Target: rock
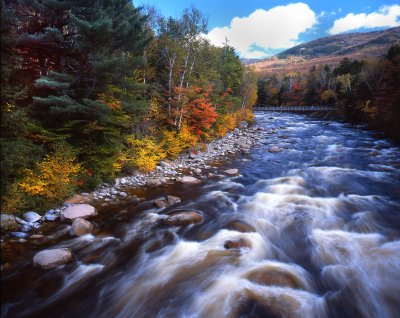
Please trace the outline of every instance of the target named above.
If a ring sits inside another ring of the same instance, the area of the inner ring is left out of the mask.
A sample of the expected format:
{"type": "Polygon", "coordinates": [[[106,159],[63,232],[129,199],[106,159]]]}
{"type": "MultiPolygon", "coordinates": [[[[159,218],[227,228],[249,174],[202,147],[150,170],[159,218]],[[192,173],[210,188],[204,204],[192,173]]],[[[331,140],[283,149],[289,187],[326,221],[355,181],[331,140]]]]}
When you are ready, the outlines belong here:
{"type": "Polygon", "coordinates": [[[181,199],[180,198],[176,196],[168,195],[167,197],[167,201],[169,205],[173,205],[181,202],[181,199]]]}
{"type": "Polygon", "coordinates": [[[224,244],[224,248],[226,249],[230,249],[235,248],[235,249],[239,248],[246,247],[250,248],[251,247],[251,243],[248,241],[242,238],[241,238],[237,240],[227,240],[224,244]]]}
{"type": "Polygon", "coordinates": [[[10,232],[10,234],[9,232],[10,236],[18,238],[24,238],[28,237],[28,234],[23,232],[10,232]]]}
{"type": "Polygon", "coordinates": [[[166,208],[168,204],[165,199],[156,199],[155,201],[154,199],[154,203],[158,208],[162,209],[160,208],[166,208]]]}
{"type": "Polygon", "coordinates": [[[162,161],[158,164],[162,167],[165,168],[167,168],[171,166],[168,162],[162,161]]]}
{"type": "Polygon", "coordinates": [[[27,222],[36,222],[40,220],[41,218],[41,216],[37,213],[33,211],[30,211],[23,214],[22,219],[26,221],[27,222]]]}
{"type": "Polygon", "coordinates": [[[190,211],[180,211],[172,212],[172,213],[168,215],[168,217],[163,220],[164,224],[169,225],[177,226],[181,226],[200,223],[203,221],[203,217],[201,213],[194,211],[188,210],[190,211]]]}
{"type": "Polygon", "coordinates": [[[196,174],[199,175],[202,173],[202,170],[198,168],[196,168],[192,171],[196,174]]]}
{"type": "Polygon", "coordinates": [[[245,121],[241,121],[243,122],[240,122],[238,126],[240,130],[241,129],[246,129],[248,127],[248,123],[245,121]]]}
{"type": "Polygon", "coordinates": [[[72,224],[69,233],[71,234],[69,235],[80,236],[91,233],[92,232],[94,228],[93,224],[86,220],[82,218],[75,218],[72,224]]]}
{"type": "Polygon", "coordinates": [[[273,146],[269,148],[268,151],[268,152],[273,153],[278,153],[282,151],[282,149],[276,146],[273,146]]]}
{"type": "Polygon", "coordinates": [[[51,214],[47,213],[46,214],[44,217],[46,221],[50,221],[50,222],[54,221],[59,218],[59,216],[55,214],[51,214]]]}
{"type": "Polygon", "coordinates": [[[202,182],[202,181],[194,177],[189,176],[185,176],[181,178],[180,182],[184,184],[198,184],[202,182]]]}
{"type": "Polygon", "coordinates": [[[44,237],[44,235],[40,234],[36,234],[32,235],[28,238],[33,239],[43,239],[44,237]]]}
{"type": "Polygon", "coordinates": [[[252,232],[256,232],[255,228],[249,224],[243,221],[237,220],[235,220],[228,223],[227,228],[230,230],[232,230],[244,233],[252,232]]]}
{"type": "Polygon", "coordinates": [[[161,185],[161,182],[157,179],[149,179],[148,181],[147,179],[146,185],[147,187],[154,188],[161,185]]]}
{"type": "Polygon", "coordinates": [[[1,220],[0,223],[1,230],[4,231],[15,230],[19,228],[19,224],[17,223],[15,218],[13,215],[7,214],[1,214],[0,219],[1,220]]]}
{"type": "Polygon", "coordinates": [[[119,191],[119,196],[123,197],[127,197],[128,195],[128,194],[122,191],[120,193],[119,191]]]}
{"type": "Polygon", "coordinates": [[[279,268],[279,267],[271,265],[267,265],[262,268],[258,268],[248,273],[246,276],[247,279],[258,284],[264,285],[275,286],[287,287],[297,289],[306,289],[305,284],[293,273],[283,268],[279,268]]]}
{"type": "Polygon", "coordinates": [[[61,219],[62,220],[73,220],[77,218],[87,218],[96,214],[95,208],[93,206],[86,204],[79,204],[72,206],[68,207],[60,213],[61,219]]]}
{"type": "Polygon", "coordinates": [[[233,175],[237,175],[239,174],[239,170],[237,169],[227,169],[229,170],[225,170],[224,173],[228,175],[235,176],[233,175]]]}
{"type": "Polygon", "coordinates": [[[40,266],[44,269],[48,269],[53,268],[66,263],[72,260],[72,252],[70,249],[66,248],[58,248],[60,249],[56,249],[44,250],[38,253],[34,256],[33,261],[34,265],[40,266]]]}

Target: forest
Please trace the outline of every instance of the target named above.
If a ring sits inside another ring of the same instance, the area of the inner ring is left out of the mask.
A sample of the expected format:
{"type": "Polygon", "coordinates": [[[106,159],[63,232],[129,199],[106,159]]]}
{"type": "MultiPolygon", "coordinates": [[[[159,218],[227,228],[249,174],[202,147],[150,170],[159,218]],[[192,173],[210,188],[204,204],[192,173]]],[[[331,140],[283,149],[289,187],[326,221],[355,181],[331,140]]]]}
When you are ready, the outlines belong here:
{"type": "Polygon", "coordinates": [[[298,72],[292,72],[285,74],[261,74],[258,82],[257,103],[264,105],[335,105],[340,118],[353,123],[366,123],[370,128],[384,131],[390,137],[400,141],[400,45],[393,45],[382,58],[363,60],[345,58],[337,65],[328,65],[312,66],[306,74],[298,72]]]}
{"type": "Polygon", "coordinates": [[[214,47],[202,36],[207,30],[207,21],[200,11],[193,7],[185,10],[179,18],[163,17],[151,8],[137,8],[128,0],[92,0],[86,1],[68,0],[22,1],[1,1],[1,173],[1,199],[3,212],[14,213],[29,209],[43,210],[60,203],[75,191],[90,190],[104,182],[111,182],[119,175],[132,174],[135,170],[152,171],[160,160],[176,158],[182,151],[201,149],[207,141],[224,135],[242,121],[252,121],[252,109],[257,97],[257,79],[252,71],[243,67],[235,50],[226,42],[223,47],[214,47]]]}

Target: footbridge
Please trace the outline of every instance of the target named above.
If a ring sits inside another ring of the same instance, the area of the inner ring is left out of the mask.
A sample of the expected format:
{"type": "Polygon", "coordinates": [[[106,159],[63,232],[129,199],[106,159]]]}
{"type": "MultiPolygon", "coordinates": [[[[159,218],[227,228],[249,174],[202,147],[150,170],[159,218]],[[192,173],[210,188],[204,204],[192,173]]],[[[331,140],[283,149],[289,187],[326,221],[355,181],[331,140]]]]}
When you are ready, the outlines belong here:
{"type": "Polygon", "coordinates": [[[326,111],[332,111],[336,109],[335,105],[330,105],[308,106],[277,106],[261,105],[257,105],[252,109],[255,111],[276,112],[305,112],[326,111]]]}

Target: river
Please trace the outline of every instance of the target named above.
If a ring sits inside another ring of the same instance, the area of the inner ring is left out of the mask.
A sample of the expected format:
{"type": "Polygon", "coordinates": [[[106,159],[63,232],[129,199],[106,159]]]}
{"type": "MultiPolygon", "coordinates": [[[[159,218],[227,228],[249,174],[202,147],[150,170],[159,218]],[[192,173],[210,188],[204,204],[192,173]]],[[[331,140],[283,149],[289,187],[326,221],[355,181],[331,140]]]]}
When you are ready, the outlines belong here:
{"type": "Polygon", "coordinates": [[[102,233],[63,240],[56,245],[74,250],[74,261],[62,267],[47,271],[31,266],[32,253],[22,257],[12,269],[2,273],[2,317],[205,317],[209,318],[236,317],[400,317],[400,149],[375,133],[351,125],[314,119],[292,114],[257,114],[257,125],[265,127],[268,133],[259,146],[254,147],[250,154],[230,159],[225,166],[239,169],[242,176],[211,179],[200,185],[189,186],[175,185],[146,194],[155,197],[166,192],[183,198],[178,207],[202,211],[204,222],[184,227],[173,227],[160,224],[161,213],[150,204],[120,206],[101,213],[96,222],[102,226],[102,233]],[[283,151],[275,153],[267,151],[276,145],[283,151]]]}

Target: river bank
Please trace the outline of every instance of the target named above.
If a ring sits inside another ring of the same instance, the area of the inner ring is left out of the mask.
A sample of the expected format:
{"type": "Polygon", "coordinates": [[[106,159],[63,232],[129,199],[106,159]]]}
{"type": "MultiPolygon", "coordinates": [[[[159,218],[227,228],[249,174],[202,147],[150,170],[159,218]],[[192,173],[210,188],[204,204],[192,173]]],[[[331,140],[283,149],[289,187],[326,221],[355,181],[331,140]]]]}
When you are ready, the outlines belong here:
{"type": "MultiPolygon", "coordinates": [[[[180,154],[175,161],[162,161],[157,165],[156,170],[148,173],[137,172],[132,176],[117,178],[113,185],[104,184],[93,192],[77,194],[66,200],[63,206],[51,209],[42,216],[33,211],[26,213],[20,217],[2,214],[1,219],[2,233],[1,242],[16,243],[25,243],[32,240],[37,245],[45,245],[49,242],[56,243],[71,232],[69,226],[73,220],[61,220],[64,212],[69,207],[82,204],[87,204],[93,206],[97,209],[105,209],[118,205],[129,203],[139,204],[147,199],[139,195],[146,189],[151,191],[156,188],[177,183],[188,185],[195,184],[200,184],[211,177],[216,179],[231,176],[237,176],[240,172],[236,169],[224,169],[224,161],[229,157],[249,154],[251,148],[261,140],[265,134],[272,133],[256,126],[249,127],[243,122],[240,127],[223,137],[210,142],[204,151],[198,152],[188,152],[180,154]],[[61,224],[67,224],[66,228],[59,229],[61,224]]],[[[163,205],[162,201],[156,201],[156,205],[163,205]]]]}

